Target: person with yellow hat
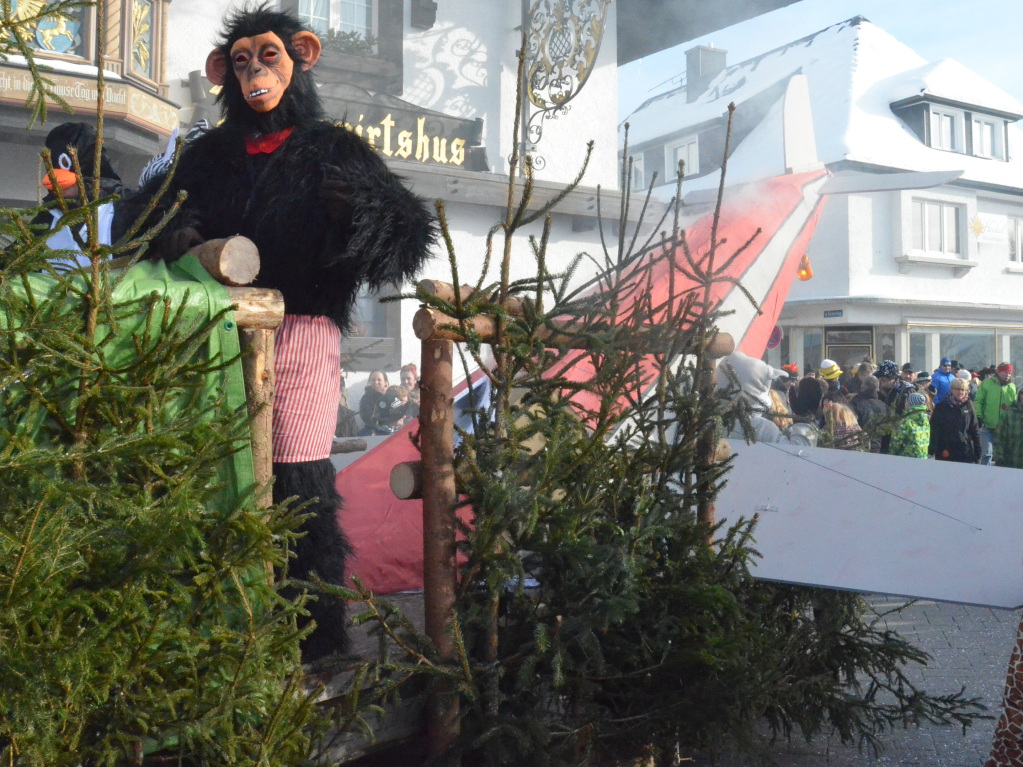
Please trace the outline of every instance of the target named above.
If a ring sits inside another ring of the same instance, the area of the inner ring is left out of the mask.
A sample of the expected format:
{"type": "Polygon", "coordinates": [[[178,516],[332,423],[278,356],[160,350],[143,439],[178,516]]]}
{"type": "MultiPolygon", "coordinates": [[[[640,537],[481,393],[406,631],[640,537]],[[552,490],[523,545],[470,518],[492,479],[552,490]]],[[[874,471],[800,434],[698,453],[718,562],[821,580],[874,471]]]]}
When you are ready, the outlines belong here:
{"type": "Polygon", "coordinates": [[[818,372],[821,377],[828,383],[829,390],[837,391],[841,388],[839,380],[842,374],[842,369],[833,360],[825,359],[821,361],[818,372]]]}

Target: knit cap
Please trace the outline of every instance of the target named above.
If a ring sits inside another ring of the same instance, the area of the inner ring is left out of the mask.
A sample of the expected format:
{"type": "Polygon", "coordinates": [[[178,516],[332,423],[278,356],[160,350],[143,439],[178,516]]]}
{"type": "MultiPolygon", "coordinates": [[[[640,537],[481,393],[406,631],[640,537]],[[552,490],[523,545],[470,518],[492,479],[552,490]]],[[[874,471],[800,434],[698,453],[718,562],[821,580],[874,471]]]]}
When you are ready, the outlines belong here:
{"type": "Polygon", "coordinates": [[[908,407],[914,407],[926,405],[926,399],[923,394],[916,392],[911,392],[907,398],[908,407]]]}
{"type": "Polygon", "coordinates": [[[873,375],[879,378],[899,378],[899,369],[895,362],[890,360],[884,360],[873,375]]]}
{"type": "Polygon", "coordinates": [[[837,379],[841,376],[842,372],[841,368],[833,361],[829,359],[826,359],[821,361],[819,368],[820,375],[826,380],[833,380],[837,379]]]}
{"type": "Polygon", "coordinates": [[[965,369],[958,370],[957,377],[967,381],[969,381],[972,379],[972,375],[969,370],[965,369]]]}
{"type": "Polygon", "coordinates": [[[997,372],[1007,372],[1011,374],[1014,372],[1013,366],[1010,363],[1004,362],[999,364],[997,368],[997,372]]]}
{"type": "Polygon", "coordinates": [[[952,360],[951,359],[947,357],[943,357],[940,361],[940,366],[950,365],[952,364],[952,360]]]}

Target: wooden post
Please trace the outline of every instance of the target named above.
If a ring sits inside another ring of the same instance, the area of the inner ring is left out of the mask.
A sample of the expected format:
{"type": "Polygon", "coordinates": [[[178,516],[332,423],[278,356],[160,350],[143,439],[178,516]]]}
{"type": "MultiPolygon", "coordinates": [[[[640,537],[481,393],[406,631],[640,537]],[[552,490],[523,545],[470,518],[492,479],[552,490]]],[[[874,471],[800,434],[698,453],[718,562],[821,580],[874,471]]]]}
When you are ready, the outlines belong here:
{"type": "MultiPolygon", "coordinates": [[[[423,340],[422,347],[420,390],[420,439],[422,458],[422,477],[424,556],[423,560],[425,629],[444,662],[454,662],[455,648],[451,633],[456,593],[455,525],[454,426],[452,387],[453,363],[453,342],[448,340],[423,340]]],[[[438,684],[431,692],[427,710],[428,747],[431,758],[438,759],[450,748],[459,734],[458,701],[453,684],[438,684]]]]}
{"type": "Polygon", "coordinates": [[[272,505],[272,495],[270,491],[270,484],[272,477],[272,403],[274,383],[274,331],[267,329],[245,329],[239,324],[244,354],[242,360],[248,411],[252,417],[251,436],[255,481],[261,492],[260,505],[263,509],[272,505]]]}

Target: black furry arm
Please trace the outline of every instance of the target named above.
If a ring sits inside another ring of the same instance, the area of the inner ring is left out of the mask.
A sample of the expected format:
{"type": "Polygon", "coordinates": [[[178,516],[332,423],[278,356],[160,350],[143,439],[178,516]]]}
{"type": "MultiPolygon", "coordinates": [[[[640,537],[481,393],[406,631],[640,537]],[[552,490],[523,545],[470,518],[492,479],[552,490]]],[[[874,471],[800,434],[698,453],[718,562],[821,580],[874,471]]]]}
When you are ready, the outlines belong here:
{"type": "Polygon", "coordinates": [[[324,172],[328,177],[335,176],[343,181],[349,210],[337,220],[337,238],[344,241],[344,250],[327,256],[325,265],[346,270],[355,269],[361,282],[373,289],[414,278],[426,260],[437,235],[435,219],[426,201],[410,191],[404,183],[362,139],[344,128],[333,127],[329,150],[326,154],[324,172]]]}

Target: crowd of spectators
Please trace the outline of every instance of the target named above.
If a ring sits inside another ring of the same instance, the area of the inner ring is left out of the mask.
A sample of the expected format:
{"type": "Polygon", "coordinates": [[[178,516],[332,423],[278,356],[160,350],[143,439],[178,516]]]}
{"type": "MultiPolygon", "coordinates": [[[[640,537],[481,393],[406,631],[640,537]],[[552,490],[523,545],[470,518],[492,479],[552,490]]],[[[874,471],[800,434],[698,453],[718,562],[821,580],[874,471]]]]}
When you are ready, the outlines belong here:
{"type": "Polygon", "coordinates": [[[771,387],[779,394],[772,402],[770,417],[783,433],[789,424],[812,424],[818,429],[818,445],[919,458],[1023,468],[1023,391],[1017,393],[1010,362],[972,372],[946,356],[933,372],[917,371],[908,363],[900,367],[889,359],[876,366],[869,359],[846,371],[832,360],[824,359],[817,369],[801,377],[797,366],[791,363],[776,371],[771,387]]]}
{"type": "Polygon", "coordinates": [[[335,447],[345,439],[360,436],[379,436],[392,434],[419,415],[420,395],[418,371],[414,364],[410,363],[401,368],[398,375],[399,384],[391,386],[387,373],[382,370],[374,370],[368,375],[367,384],[355,410],[350,405],[343,372],[341,382],[342,392],[335,434],[335,447]]]}

